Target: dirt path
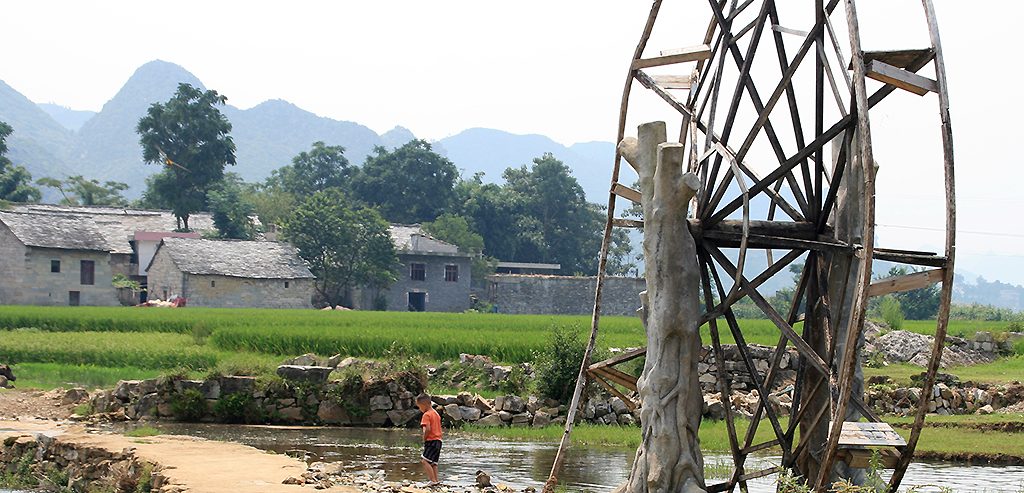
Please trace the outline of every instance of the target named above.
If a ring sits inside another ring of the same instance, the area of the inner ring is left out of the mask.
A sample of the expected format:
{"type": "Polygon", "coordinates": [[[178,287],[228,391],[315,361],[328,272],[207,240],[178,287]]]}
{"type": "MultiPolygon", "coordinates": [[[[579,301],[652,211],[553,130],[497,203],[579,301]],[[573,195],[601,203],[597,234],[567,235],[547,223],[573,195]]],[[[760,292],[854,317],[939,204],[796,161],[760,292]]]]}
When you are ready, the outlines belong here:
{"type": "MultiPolygon", "coordinates": [[[[6,437],[41,434],[51,435],[58,441],[84,448],[96,448],[117,452],[131,447],[139,459],[156,464],[166,482],[161,491],[180,491],[212,493],[260,492],[273,493],[298,493],[304,490],[311,491],[313,487],[281,484],[288,477],[300,477],[307,469],[306,464],[298,459],[264,452],[248,446],[184,436],[159,436],[143,438],[131,438],[119,435],[87,433],[83,426],[37,421],[20,421],[0,420],[0,443],[6,437]]],[[[357,492],[353,487],[336,486],[324,491],[357,492]]]]}
{"type": "Polygon", "coordinates": [[[62,403],[66,391],[60,389],[48,391],[13,389],[0,389],[0,419],[36,418],[58,420],[65,420],[72,414],[76,403],[62,403]]]}

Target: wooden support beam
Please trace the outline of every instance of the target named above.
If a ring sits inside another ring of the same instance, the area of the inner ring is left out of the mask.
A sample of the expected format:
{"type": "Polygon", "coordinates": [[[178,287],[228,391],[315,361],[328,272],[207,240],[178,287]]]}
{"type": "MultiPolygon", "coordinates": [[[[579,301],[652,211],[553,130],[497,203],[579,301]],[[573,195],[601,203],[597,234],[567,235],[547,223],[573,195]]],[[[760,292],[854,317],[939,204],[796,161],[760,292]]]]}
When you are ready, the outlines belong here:
{"type": "Polygon", "coordinates": [[[646,353],[646,348],[642,347],[621,354],[603,361],[592,364],[587,368],[591,371],[614,365],[620,364],[645,355],[646,353]]]}
{"type": "Polygon", "coordinates": [[[780,442],[777,438],[772,440],[753,445],[742,449],[742,454],[747,455],[779,445],[780,442]]]}
{"type": "Polygon", "coordinates": [[[622,401],[630,412],[635,411],[637,407],[636,403],[631,399],[605,380],[604,375],[595,374],[595,380],[607,390],[622,401]]]}
{"type": "Polygon", "coordinates": [[[924,252],[908,252],[876,248],[872,255],[874,259],[906,264],[913,265],[918,265],[934,267],[946,267],[948,260],[946,257],[924,252]]]}
{"type": "Polygon", "coordinates": [[[612,225],[616,227],[621,227],[643,229],[643,220],[636,220],[621,218],[614,218],[612,221],[612,225]]]}
{"type": "Polygon", "coordinates": [[[900,88],[918,95],[923,96],[929,92],[938,92],[937,82],[934,80],[888,64],[877,59],[867,63],[866,72],[866,76],[890,85],[900,88]]]}
{"type": "Polygon", "coordinates": [[[661,51],[660,56],[646,59],[637,59],[633,61],[631,68],[637,69],[689,62],[707,60],[710,56],[711,50],[707,43],[695,46],[661,51]]]}
{"type": "Polygon", "coordinates": [[[656,84],[664,89],[670,90],[677,89],[688,89],[692,86],[693,80],[693,76],[663,75],[654,75],[652,78],[656,84]]]}
{"type": "Polygon", "coordinates": [[[626,186],[619,183],[617,183],[612,186],[611,192],[619,196],[638,204],[641,203],[641,194],[639,191],[626,186]]]}
{"type": "Polygon", "coordinates": [[[788,28],[777,24],[773,24],[772,29],[777,32],[794,35],[802,37],[806,37],[809,32],[800,30],[788,28]]]}
{"type": "Polygon", "coordinates": [[[776,467],[767,468],[759,471],[753,472],[740,476],[739,481],[747,481],[774,474],[783,472],[786,469],[781,466],[774,466],[776,467]]]}
{"type": "Polygon", "coordinates": [[[936,283],[941,282],[944,273],[942,268],[938,268],[879,280],[870,284],[868,291],[869,296],[874,297],[897,292],[909,291],[922,288],[936,283]]]}
{"type": "MultiPolygon", "coordinates": [[[[880,61],[899,68],[906,69],[916,72],[919,68],[934,58],[934,50],[930,48],[924,48],[922,49],[896,50],[876,51],[864,51],[863,56],[865,63],[873,61],[880,61]],[[920,63],[923,59],[924,63],[920,63]]],[[[852,59],[848,68],[852,71],[852,59]]]]}

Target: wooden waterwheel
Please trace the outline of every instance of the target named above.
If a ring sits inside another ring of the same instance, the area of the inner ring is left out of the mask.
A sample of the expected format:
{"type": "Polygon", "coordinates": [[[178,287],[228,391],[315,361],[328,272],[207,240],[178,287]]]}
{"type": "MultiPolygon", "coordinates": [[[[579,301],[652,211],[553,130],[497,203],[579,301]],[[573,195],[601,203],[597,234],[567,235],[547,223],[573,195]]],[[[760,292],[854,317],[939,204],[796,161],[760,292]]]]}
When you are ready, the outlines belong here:
{"type": "MultiPolygon", "coordinates": [[[[706,32],[682,34],[680,45],[696,46],[657,52],[647,46],[663,3],[655,0],[631,62],[622,98],[617,142],[624,138],[634,89],[646,89],[670,108],[687,153],[689,169],[702,179],[688,222],[696,241],[705,313],[701,322],[709,332],[716,361],[722,362],[722,333],[732,335],[760,400],[745,432],[740,432],[727,400],[733,375],[717,364],[717,386],[722,393],[734,467],[726,481],[708,485],[708,491],[746,490],[748,480],[790,470],[819,491],[827,490],[835,467],[860,467],[850,458],[857,445],[881,445],[887,441],[847,441],[851,431],[889,429],[864,402],[859,358],[866,309],[869,297],[941,283],[935,341],[909,438],[888,443],[891,492],[900,484],[920,436],[946,333],[953,278],[955,214],[952,143],[945,72],[932,0],[923,0],[923,17],[905,22],[924,22],[928,29],[930,46],[894,46],[892,51],[863,51],[855,0],[821,0],[781,3],[787,13],[801,8],[804,25],[787,25],[774,0],[715,0],[686,2],[688,15],[711,15],[706,32]],[[911,116],[915,122],[940,126],[943,161],[927,168],[945,174],[945,250],[937,253],[890,249],[875,245],[875,174],[870,111],[909,93],[937,101],[939,112],[911,116]],[[733,307],[740,299],[749,298],[778,329],[778,340],[767,372],[757,372],[733,307]],[[759,290],[763,283],[795,262],[804,264],[791,306],[785,311],[777,310],[759,290]],[[777,385],[784,353],[794,349],[799,355],[791,408],[785,413],[773,408],[768,398],[777,385]],[[916,267],[911,275],[872,282],[872,262],[877,259],[916,267]],[[747,466],[750,454],[771,448],[781,451],[781,461],[760,471],[747,466]],[[773,439],[756,444],[755,433],[761,426],[771,427],[773,439]],[[767,267],[750,272],[754,254],[765,257],[767,267]],[[751,204],[758,200],[768,204],[758,216],[751,204]],[[861,420],[878,425],[851,425],[861,420]]],[[[642,220],[615,217],[618,198],[639,202],[640,193],[619,180],[621,156],[616,155],[608,204],[608,218],[601,254],[590,347],[597,337],[608,244],[612,228],[643,228],[642,220]]],[[[644,354],[643,348],[582,368],[571,410],[576,411],[584,378],[592,379],[628,402],[628,390],[636,390],[636,378],[614,367],[644,354]]],[[[570,416],[548,486],[553,486],[563,460],[573,420],[570,416]]]]}

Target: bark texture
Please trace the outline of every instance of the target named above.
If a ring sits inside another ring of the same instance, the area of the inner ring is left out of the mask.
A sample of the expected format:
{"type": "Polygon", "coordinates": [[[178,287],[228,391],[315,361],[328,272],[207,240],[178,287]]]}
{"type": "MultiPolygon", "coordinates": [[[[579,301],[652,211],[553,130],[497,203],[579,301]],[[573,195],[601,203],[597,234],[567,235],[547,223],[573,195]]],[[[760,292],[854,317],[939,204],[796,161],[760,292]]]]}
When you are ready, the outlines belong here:
{"type": "Polygon", "coordinates": [[[704,492],[705,486],[698,435],[703,403],[698,380],[697,363],[701,346],[698,323],[700,315],[698,290],[700,277],[695,243],[687,224],[687,205],[701,185],[696,175],[683,172],[684,145],[679,143],[667,143],[665,122],[652,122],[640,126],[638,139],[626,138],[619,145],[620,153],[639,174],[644,216],[643,250],[645,254],[647,291],[643,299],[648,348],[644,370],[638,382],[641,405],[642,438],[627,482],[620,490],[631,493],[652,492],[704,492]]]}

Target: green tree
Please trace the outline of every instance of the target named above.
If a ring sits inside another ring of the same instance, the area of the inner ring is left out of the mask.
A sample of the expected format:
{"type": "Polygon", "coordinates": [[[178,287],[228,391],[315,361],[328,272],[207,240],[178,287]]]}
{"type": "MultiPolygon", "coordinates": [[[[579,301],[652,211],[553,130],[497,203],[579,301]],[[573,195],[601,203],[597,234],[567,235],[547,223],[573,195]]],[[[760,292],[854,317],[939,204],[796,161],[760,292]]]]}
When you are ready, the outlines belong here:
{"type": "Polygon", "coordinates": [[[269,225],[282,225],[291,212],[296,202],[295,196],[276,186],[254,185],[247,188],[244,192],[244,200],[252,204],[254,208],[254,212],[259,218],[265,227],[269,225]]]}
{"type": "Polygon", "coordinates": [[[539,262],[560,263],[564,273],[594,274],[597,269],[597,261],[604,225],[604,217],[599,206],[587,202],[582,188],[571,174],[571,169],[548,152],[541,157],[534,159],[532,167],[508,168],[503,175],[507,183],[506,188],[516,196],[515,201],[521,205],[521,214],[517,225],[521,241],[516,260],[539,262]]]}
{"type": "Polygon", "coordinates": [[[467,218],[473,231],[480,234],[484,242],[483,252],[490,257],[507,260],[517,260],[517,250],[520,240],[516,228],[519,215],[519,207],[513,194],[500,185],[482,183],[482,173],[477,173],[471,179],[460,181],[455,188],[456,200],[461,216],[467,218]]]}
{"type": "Polygon", "coordinates": [[[450,210],[455,198],[454,187],[459,173],[454,164],[446,158],[432,151],[431,145],[423,140],[414,140],[392,151],[378,145],[352,180],[352,186],[355,197],[367,204],[377,207],[388,221],[410,224],[430,221],[450,210]]]}
{"type": "Polygon", "coordinates": [[[316,278],[315,286],[318,302],[327,305],[351,305],[351,289],[357,287],[382,288],[396,280],[398,261],[387,223],[376,210],[369,208],[353,208],[346,205],[350,200],[338,189],[328,189],[314,194],[298,204],[284,226],[285,236],[298,250],[301,257],[306,260],[316,278]]]}
{"type": "Polygon", "coordinates": [[[22,166],[15,166],[6,156],[8,149],[6,140],[13,132],[13,128],[5,122],[0,121],[0,201],[13,202],[36,202],[40,200],[41,196],[39,189],[33,186],[31,174],[22,166]]]}
{"type": "Polygon", "coordinates": [[[246,198],[244,191],[244,184],[239,176],[233,173],[227,173],[224,179],[208,191],[208,205],[215,225],[221,238],[251,240],[256,235],[256,228],[251,216],[254,212],[254,206],[246,198]]]}
{"type": "Polygon", "coordinates": [[[211,90],[203,91],[188,84],[181,83],[175,94],[167,103],[156,103],[150,106],[145,116],[140,119],[137,128],[145,162],[165,166],[162,177],[153,180],[155,194],[160,195],[152,199],[168,203],[177,218],[179,229],[188,229],[189,214],[203,209],[207,203],[207,192],[223,179],[225,165],[235,165],[235,145],[230,136],[231,124],[217,107],[226,104],[226,98],[211,90]]]}
{"type": "Polygon", "coordinates": [[[451,214],[443,214],[434,221],[423,223],[422,227],[424,231],[438,239],[458,246],[460,251],[472,255],[472,280],[480,280],[485,279],[487,275],[494,273],[497,262],[497,259],[483,255],[484,245],[483,237],[474,231],[465,217],[451,214]]]}
{"type": "Polygon", "coordinates": [[[891,294],[882,298],[880,304],[880,312],[883,319],[890,328],[894,330],[898,330],[902,328],[904,320],[904,313],[902,309],[900,301],[891,294]]]}
{"type": "Polygon", "coordinates": [[[75,175],[62,180],[49,177],[42,178],[37,181],[38,185],[56,189],[62,196],[61,204],[70,205],[99,206],[103,205],[118,206],[127,206],[128,202],[122,194],[129,186],[124,182],[108,181],[101,183],[95,179],[87,179],[80,175],[75,175]]]}
{"type": "Polygon", "coordinates": [[[353,170],[344,154],[345,150],[343,146],[328,146],[323,141],[314,142],[310,151],[304,151],[293,158],[292,164],[273,171],[267,181],[268,187],[278,187],[298,197],[303,197],[328,188],[334,188],[347,189],[353,170]]]}
{"type": "MultiPolygon", "coordinates": [[[[892,294],[898,302],[908,320],[924,320],[936,318],[940,302],[940,290],[938,285],[933,284],[923,288],[892,294]]],[[[885,277],[903,276],[918,271],[902,266],[895,266],[890,269],[885,277]]]]}

